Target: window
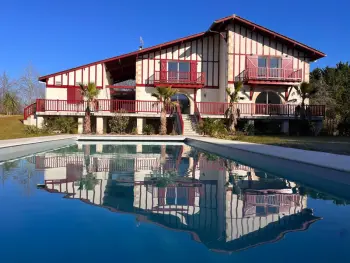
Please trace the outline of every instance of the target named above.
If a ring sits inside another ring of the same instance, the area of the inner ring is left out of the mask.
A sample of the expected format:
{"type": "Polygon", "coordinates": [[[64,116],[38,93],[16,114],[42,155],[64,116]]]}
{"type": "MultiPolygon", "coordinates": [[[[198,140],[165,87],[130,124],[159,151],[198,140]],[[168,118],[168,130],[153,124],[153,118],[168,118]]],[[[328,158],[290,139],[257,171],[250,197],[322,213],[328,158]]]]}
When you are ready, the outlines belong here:
{"type": "Polygon", "coordinates": [[[61,81],[55,80],[55,85],[62,85],[61,81]]]}
{"type": "Polygon", "coordinates": [[[270,68],[281,68],[281,58],[273,57],[274,58],[270,58],[270,68]]]}
{"type": "Polygon", "coordinates": [[[261,67],[266,68],[267,64],[267,58],[265,57],[259,57],[258,60],[258,67],[261,68],[261,67]]]}
{"type": "Polygon", "coordinates": [[[272,78],[278,78],[281,76],[282,70],[281,72],[282,63],[282,59],[278,57],[258,57],[258,77],[265,78],[265,77],[272,78]]]}
{"type": "Polygon", "coordinates": [[[168,79],[171,80],[185,81],[190,79],[190,73],[189,75],[190,69],[190,63],[188,62],[181,62],[169,61],[168,64],[168,79]]]}

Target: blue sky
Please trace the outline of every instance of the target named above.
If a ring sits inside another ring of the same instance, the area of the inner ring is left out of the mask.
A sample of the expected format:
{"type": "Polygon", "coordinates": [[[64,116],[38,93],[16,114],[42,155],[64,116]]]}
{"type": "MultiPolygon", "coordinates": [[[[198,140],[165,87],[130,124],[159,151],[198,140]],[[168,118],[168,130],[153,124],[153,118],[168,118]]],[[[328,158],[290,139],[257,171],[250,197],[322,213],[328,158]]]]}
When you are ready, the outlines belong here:
{"type": "Polygon", "coordinates": [[[0,11],[0,72],[7,71],[11,77],[18,77],[30,62],[43,75],[136,50],[139,44],[139,36],[143,37],[146,47],[206,30],[215,19],[235,14],[302,42],[326,53],[327,57],[318,61],[312,67],[319,66],[334,65],[340,61],[350,61],[350,20],[348,19],[350,4],[349,0],[335,0],[331,1],[317,0],[297,0],[291,1],[279,0],[251,1],[235,0],[218,0],[214,1],[206,0],[178,0],[174,2],[162,1],[118,0],[2,0],[0,11]]]}

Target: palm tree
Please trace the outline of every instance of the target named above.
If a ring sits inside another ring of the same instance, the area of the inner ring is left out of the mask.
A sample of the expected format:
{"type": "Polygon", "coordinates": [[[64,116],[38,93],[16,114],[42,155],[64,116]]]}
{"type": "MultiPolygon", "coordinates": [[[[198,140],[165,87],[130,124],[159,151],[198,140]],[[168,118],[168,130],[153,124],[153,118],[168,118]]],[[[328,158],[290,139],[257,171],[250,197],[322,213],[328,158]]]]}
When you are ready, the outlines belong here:
{"type": "Polygon", "coordinates": [[[96,98],[99,94],[99,90],[93,82],[91,82],[86,85],[81,84],[79,85],[81,94],[85,98],[87,102],[87,106],[85,110],[83,133],[86,134],[91,133],[91,108],[93,104],[96,105],[96,98]]]}
{"type": "Polygon", "coordinates": [[[9,115],[14,113],[18,110],[19,106],[19,102],[17,97],[15,93],[10,92],[6,92],[3,97],[2,102],[4,110],[8,116],[9,115]]]}
{"type": "Polygon", "coordinates": [[[302,82],[300,85],[299,89],[297,89],[298,96],[299,95],[302,99],[301,105],[303,109],[305,105],[305,100],[309,98],[317,92],[317,88],[311,84],[307,82],[302,82]]]}
{"type": "Polygon", "coordinates": [[[162,135],[166,135],[167,129],[167,120],[166,115],[168,107],[169,108],[173,108],[178,104],[175,102],[171,101],[171,98],[178,93],[178,90],[174,89],[170,87],[157,87],[155,93],[152,93],[152,96],[156,98],[160,101],[161,105],[161,113],[160,120],[161,124],[160,129],[160,134],[162,135]]]}
{"type": "Polygon", "coordinates": [[[308,110],[310,110],[310,109],[305,107],[305,100],[308,99],[317,92],[317,87],[307,82],[302,82],[300,85],[300,87],[296,89],[299,96],[302,98],[300,111],[300,115],[302,119],[305,119],[308,114],[308,110]]]}
{"type": "Polygon", "coordinates": [[[240,111],[237,107],[237,101],[240,99],[238,95],[240,91],[243,86],[243,82],[239,81],[235,83],[235,89],[232,93],[229,88],[226,88],[226,92],[230,99],[230,101],[229,106],[225,112],[225,117],[229,119],[229,130],[234,134],[236,130],[235,127],[237,124],[238,119],[240,116],[240,111]]]}

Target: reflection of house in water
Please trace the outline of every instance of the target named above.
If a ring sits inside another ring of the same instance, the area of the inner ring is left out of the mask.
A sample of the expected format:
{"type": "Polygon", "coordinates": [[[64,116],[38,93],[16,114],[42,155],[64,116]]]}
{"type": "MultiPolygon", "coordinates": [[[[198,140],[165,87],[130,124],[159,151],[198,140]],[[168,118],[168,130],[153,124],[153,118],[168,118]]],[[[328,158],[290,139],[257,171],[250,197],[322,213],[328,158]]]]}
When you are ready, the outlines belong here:
{"type": "Polygon", "coordinates": [[[37,169],[44,169],[47,191],[66,193],[68,198],[78,198],[92,204],[105,207],[113,211],[136,214],[138,222],[152,222],[171,229],[191,232],[194,239],[204,244],[209,248],[216,251],[232,252],[269,242],[278,241],[286,232],[305,230],[313,222],[318,220],[307,207],[306,197],[299,195],[297,185],[286,180],[273,177],[249,167],[234,162],[197,153],[193,154],[187,146],[179,145],[166,146],[166,150],[156,146],[140,145],[128,145],[124,152],[116,152],[112,149],[108,150],[107,146],[94,146],[78,151],[60,153],[54,152],[39,156],[35,159],[37,169]]]}

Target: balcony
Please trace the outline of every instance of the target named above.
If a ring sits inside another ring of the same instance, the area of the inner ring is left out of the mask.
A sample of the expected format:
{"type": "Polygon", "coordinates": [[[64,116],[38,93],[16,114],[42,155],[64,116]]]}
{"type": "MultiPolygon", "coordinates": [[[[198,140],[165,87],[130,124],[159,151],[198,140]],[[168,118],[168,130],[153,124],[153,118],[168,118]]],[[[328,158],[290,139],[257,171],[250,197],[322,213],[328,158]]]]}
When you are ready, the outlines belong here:
{"type": "Polygon", "coordinates": [[[154,80],[154,84],[157,86],[165,84],[168,85],[172,85],[176,87],[182,87],[187,88],[185,87],[199,88],[203,87],[205,83],[205,73],[203,72],[190,72],[168,71],[155,71],[154,80]]]}
{"type": "MultiPolygon", "coordinates": [[[[255,116],[258,117],[270,116],[291,117],[296,117],[300,116],[302,111],[300,105],[288,104],[267,104],[245,103],[237,103],[236,108],[240,111],[240,115],[243,117],[255,116]]],[[[200,115],[214,115],[223,117],[230,104],[229,103],[213,102],[196,102],[196,108],[200,115]]],[[[307,116],[314,117],[325,117],[325,105],[305,105],[304,110],[307,116]]]]}
{"type": "Polygon", "coordinates": [[[244,76],[244,81],[253,84],[264,84],[267,82],[271,84],[278,84],[300,82],[302,81],[302,69],[291,69],[279,68],[257,67],[251,67],[245,69],[244,76]]]}

